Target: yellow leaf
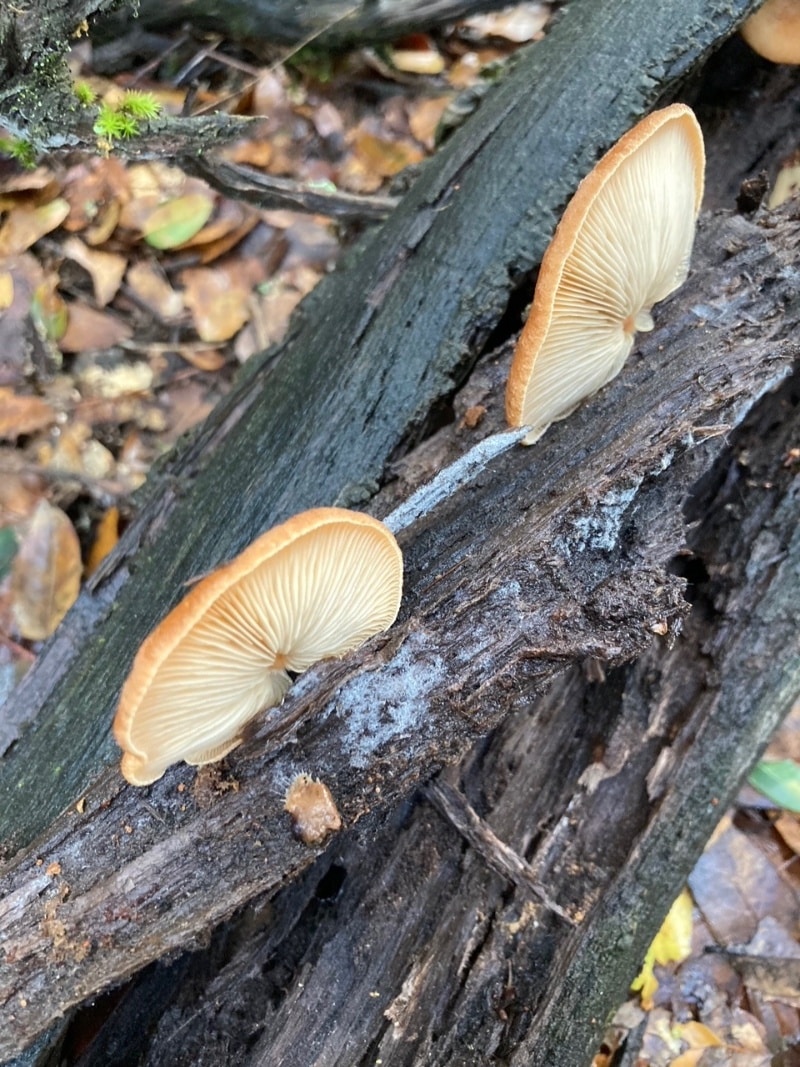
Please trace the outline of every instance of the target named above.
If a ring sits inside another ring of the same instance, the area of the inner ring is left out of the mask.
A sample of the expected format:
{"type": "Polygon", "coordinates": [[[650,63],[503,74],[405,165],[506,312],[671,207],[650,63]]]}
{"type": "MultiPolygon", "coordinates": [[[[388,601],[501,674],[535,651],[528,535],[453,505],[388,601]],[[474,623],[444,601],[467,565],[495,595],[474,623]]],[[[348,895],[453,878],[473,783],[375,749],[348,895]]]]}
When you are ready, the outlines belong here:
{"type": "Polygon", "coordinates": [[[689,1045],[690,1049],[700,1049],[723,1046],[725,1042],[712,1030],[704,1024],[696,1021],[691,1021],[685,1024],[677,1024],[675,1028],[679,1035],[689,1045]]]}
{"type": "Polygon", "coordinates": [[[640,990],[642,1006],[649,1011],[653,1005],[653,997],[658,987],[658,983],[653,969],[656,964],[665,964],[669,962],[680,962],[689,956],[691,949],[692,917],[692,900],[688,890],[684,889],[672,906],[661,928],[649,948],[641,971],[630,987],[633,991],[640,990]]]}

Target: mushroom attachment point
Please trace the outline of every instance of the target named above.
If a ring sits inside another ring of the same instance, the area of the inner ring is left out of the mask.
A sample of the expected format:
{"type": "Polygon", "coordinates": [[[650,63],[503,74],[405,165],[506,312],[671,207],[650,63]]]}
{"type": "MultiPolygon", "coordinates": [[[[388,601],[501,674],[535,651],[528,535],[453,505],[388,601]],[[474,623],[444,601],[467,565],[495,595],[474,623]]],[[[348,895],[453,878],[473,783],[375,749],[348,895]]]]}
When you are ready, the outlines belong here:
{"type": "Polygon", "coordinates": [[[800,0],[768,0],[742,24],[740,32],[747,44],[759,55],[776,64],[800,64],[800,0]]]}
{"type": "Polygon", "coordinates": [[[654,328],[650,308],[678,288],[686,279],[704,182],[704,151],[702,133],[691,109],[678,103],[648,115],[616,143],[582,181],[566,209],[541,263],[533,304],[514,353],[506,394],[506,413],[509,425],[532,427],[523,444],[533,444],[553,422],[569,415],[577,405],[618,374],[633,346],[636,332],[654,328]]]}
{"type": "Polygon", "coordinates": [[[329,835],[341,829],[342,820],[331,792],[325,783],[302,772],[295,777],[289,787],[285,797],[284,808],[290,815],[295,836],[307,846],[317,846],[323,843],[329,835]]]}
{"type": "Polygon", "coordinates": [[[403,558],[394,536],[381,522],[363,514],[337,508],[321,508],[302,513],[262,535],[238,557],[200,581],[145,640],[124,683],[113,727],[116,740],[124,752],[120,771],[130,783],[142,787],[160,778],[169,766],[180,759],[197,766],[220,759],[241,742],[243,727],[263,709],[281,702],[291,682],[290,672],[300,673],[322,659],[344,655],[392,624],[399,609],[402,587],[403,558]]]}

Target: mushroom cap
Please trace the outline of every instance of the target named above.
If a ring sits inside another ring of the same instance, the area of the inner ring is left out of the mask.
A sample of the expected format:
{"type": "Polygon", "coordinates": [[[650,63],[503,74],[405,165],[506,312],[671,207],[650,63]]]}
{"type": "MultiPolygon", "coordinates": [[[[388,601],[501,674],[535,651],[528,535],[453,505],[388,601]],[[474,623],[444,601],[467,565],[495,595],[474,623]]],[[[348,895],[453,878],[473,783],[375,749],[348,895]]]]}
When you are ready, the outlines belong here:
{"type": "Polygon", "coordinates": [[[696,221],[703,193],[705,159],[701,130],[691,109],[678,103],[648,115],[625,134],[584,178],[567,207],[541,263],[533,304],[514,353],[506,394],[506,413],[510,426],[532,426],[524,443],[534,443],[553,421],[566,417],[583,399],[593,394],[620,371],[633,346],[635,331],[653,329],[650,308],[680,286],[687,277],[696,221]]]}
{"type": "Polygon", "coordinates": [[[742,24],[740,31],[747,44],[757,53],[773,63],[792,64],[800,64],[800,0],[767,0],[762,6],[742,24]]]}
{"type": "Polygon", "coordinates": [[[262,709],[281,702],[292,680],[287,672],[301,672],[320,660],[345,654],[390,625],[397,616],[402,590],[402,555],[393,535],[381,522],[366,515],[337,508],[321,508],[301,513],[262,535],[240,555],[199,582],[143,642],[123,687],[112,730],[124,753],[120,770],[133,785],[146,785],[160,778],[169,765],[181,759],[195,765],[220,759],[240,742],[244,725],[262,709]]]}

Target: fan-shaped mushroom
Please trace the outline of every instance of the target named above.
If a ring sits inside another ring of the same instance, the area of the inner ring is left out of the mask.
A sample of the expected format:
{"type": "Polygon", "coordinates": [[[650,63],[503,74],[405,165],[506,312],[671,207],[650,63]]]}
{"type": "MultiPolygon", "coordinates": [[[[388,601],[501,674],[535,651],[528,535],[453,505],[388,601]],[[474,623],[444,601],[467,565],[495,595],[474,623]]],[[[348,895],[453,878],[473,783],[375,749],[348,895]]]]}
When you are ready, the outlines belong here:
{"type": "Polygon", "coordinates": [[[402,588],[402,556],[393,535],[382,523],[366,515],[336,508],[321,508],[299,514],[261,536],[239,556],[198,583],[142,644],[123,688],[114,723],[114,736],[124,751],[120,770],[133,785],[146,785],[161,777],[168,766],[181,759],[195,765],[220,759],[240,742],[243,726],[264,708],[281,702],[291,680],[289,672],[302,672],[321,659],[343,655],[390,625],[397,616],[402,588]]]}
{"type": "Polygon", "coordinates": [[[619,140],[582,181],[566,209],[542,261],[532,308],[515,350],[506,395],[506,415],[511,426],[532,426],[525,443],[535,442],[552,422],[565,417],[583,400],[618,374],[632,348],[636,331],[653,329],[650,308],[680,286],[687,276],[696,220],[703,194],[704,156],[702,133],[691,109],[676,103],[645,118],[619,140]]]}
{"type": "Polygon", "coordinates": [[[787,64],[800,64],[800,0],[768,0],[741,25],[741,36],[755,52],[774,63],[787,64]]]}

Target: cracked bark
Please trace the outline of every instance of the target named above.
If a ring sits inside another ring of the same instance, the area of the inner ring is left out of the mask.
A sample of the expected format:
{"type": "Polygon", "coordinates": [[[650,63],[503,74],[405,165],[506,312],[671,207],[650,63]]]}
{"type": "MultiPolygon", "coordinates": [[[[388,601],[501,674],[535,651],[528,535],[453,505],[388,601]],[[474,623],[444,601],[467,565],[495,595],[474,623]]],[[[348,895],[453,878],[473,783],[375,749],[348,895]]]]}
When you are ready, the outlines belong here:
{"type": "MultiPolygon", "coordinates": [[[[2,874],[0,987],[4,1020],[0,1049],[7,1056],[69,1007],[179,947],[202,945],[218,922],[256,897],[261,904],[215,934],[184,999],[174,980],[193,971],[192,958],[150,968],[83,1060],[100,1064],[122,1034],[151,1062],[370,1063],[583,1062],[604,1015],[620,996],[663,912],[735,785],[797,688],[797,471],[784,461],[797,437],[797,219],[703,218],[691,282],[655,315],[659,324],[615,384],[529,451],[506,452],[402,535],[409,575],[403,614],[395,630],[345,661],[317,669],[297,684],[276,723],[268,720],[222,772],[200,776],[180,768],[145,793],[122,787],[105,734],[114,692],[136,645],[190,574],[206,569],[288,511],[363,491],[424,410],[452,388],[452,376],[495,324],[508,277],[497,277],[498,246],[518,271],[532,254],[512,228],[526,213],[519,204],[498,213],[492,248],[463,248],[483,265],[460,303],[445,297],[465,281],[458,255],[422,257],[440,220],[473,238],[468,203],[446,191],[499,152],[483,125],[476,144],[466,135],[411,195],[409,213],[397,216],[297,320],[274,373],[255,365],[238,392],[160,476],[127,542],[84,598],[20,695],[20,719],[40,711],[2,770],[3,832],[23,847],[2,874]],[[575,931],[503,880],[426,806],[403,803],[415,786],[478,744],[451,779],[560,905],[585,918],[575,931]],[[321,857],[292,839],[280,794],[300,768],[323,775],[349,828],[321,857]],[[302,357],[310,339],[351,375],[334,394],[364,398],[376,408],[371,422],[354,405],[308,429],[289,385],[305,377],[319,397],[330,391],[330,373],[316,376],[302,357]],[[347,308],[352,364],[331,343],[343,320],[325,321],[354,278],[367,278],[365,302],[347,308]],[[430,293],[432,262],[442,278],[441,348],[408,311],[430,293]],[[380,326],[383,315],[411,339],[399,381],[380,326]],[[224,528],[197,503],[219,495],[221,456],[230,493],[224,528]],[[686,555],[695,600],[682,637],[676,633],[688,609],[682,579],[665,565],[686,555]],[[77,756],[52,763],[68,733],[77,738],[77,756]],[[270,473],[253,468],[265,445],[277,457],[270,473]],[[567,667],[590,660],[605,685],[567,667]],[[275,409],[255,429],[265,388],[275,409]],[[143,1032],[141,1006],[149,994],[152,1035],[143,1032]],[[303,461],[286,447],[299,439],[310,448],[303,461]]],[[[451,427],[402,464],[406,489],[467,448],[477,435],[451,427]]],[[[496,429],[505,368],[500,357],[487,360],[459,403],[489,409],[477,434],[496,429]]],[[[561,171],[542,180],[544,203],[564,196],[561,171]]],[[[384,515],[399,495],[391,485],[371,506],[384,515]]],[[[559,146],[562,161],[593,150],[584,142],[559,146]]],[[[637,98],[628,70],[615,89],[637,98]]]]}
{"type": "MultiPolygon", "coordinates": [[[[527,855],[532,825],[544,826],[531,863],[559,905],[585,917],[599,898],[605,922],[591,934],[636,940],[612,901],[617,894],[628,909],[639,884],[627,885],[670,804],[690,808],[694,818],[682,832],[698,848],[717,813],[709,793],[722,805],[754,753],[753,724],[742,721],[743,678],[748,678],[748,704],[772,701],[757,726],[764,732],[797,688],[798,475],[783,463],[797,432],[796,378],[759,405],[773,423],[765,470],[750,471],[762,496],[753,525],[723,529],[737,544],[733,571],[715,558],[716,525],[745,487],[727,477],[751,445],[729,438],[758,397],[790,373],[796,354],[798,220],[704,218],[693,278],[657,316],[665,325],[646,338],[630,367],[593,403],[550,431],[537,448],[504,453],[470,484],[399,535],[408,562],[404,606],[394,630],[340,663],[322,665],[297,682],[284,705],[230,761],[228,771],[194,785],[191,769],[178,768],[145,792],[125,787],[113,768],[85,791],[80,814],[72,807],[8,866],[2,880],[0,986],[8,1017],[0,1048],[6,1055],[70,1006],[179,946],[187,946],[256,895],[275,890],[309,865],[317,853],[294,841],[282,807],[281,790],[301,768],[322,773],[347,826],[373,819],[342,851],[366,849],[376,817],[443,765],[464,756],[471,744],[508,719],[532,754],[542,738],[553,755],[523,772],[525,802],[545,805],[534,821],[500,822],[499,836],[527,855]],[[688,486],[702,494],[702,475],[723,495],[715,510],[699,499],[692,505],[706,519],[703,531],[689,534],[690,550],[720,575],[713,593],[719,623],[669,648],[652,633],[678,632],[687,608],[681,579],[665,569],[687,539],[680,505],[688,486]],[[571,664],[593,658],[609,667],[641,655],[639,665],[603,686],[570,675],[571,693],[562,722],[554,718],[564,683],[531,712],[530,699],[571,664]],[[640,832],[632,857],[599,853],[604,818],[630,821],[618,851],[640,832]],[[717,729],[731,745],[733,715],[739,763],[725,767],[721,749],[693,736],[717,729]],[[579,726],[618,686],[620,698],[600,713],[597,732],[579,726]],[[692,775],[684,793],[685,766],[672,767],[684,744],[692,775]],[[569,759],[563,773],[552,774],[561,745],[569,759]],[[604,736],[607,750],[594,767],[592,752],[604,736]]],[[[529,951],[540,953],[543,930],[554,944],[565,936],[565,962],[586,952],[587,930],[565,935],[528,895],[529,951]]],[[[263,1042],[265,1062],[293,1063],[290,998],[263,1042]]],[[[385,1062],[437,1062],[433,1047],[386,1032],[385,1062]]],[[[494,1021],[480,1041],[487,1056],[495,1039],[522,1041],[541,1024],[531,1008],[522,1031],[494,1021]]],[[[428,870],[416,871],[416,889],[450,896],[455,886],[428,870]]],[[[414,945],[440,911],[429,896],[415,909],[414,945]]],[[[486,369],[486,405],[498,418],[500,362],[486,369]]],[[[361,992],[386,961],[381,955],[349,974],[361,992]]],[[[312,978],[303,972],[304,999],[331,980],[317,959],[312,978]]],[[[491,983],[506,960],[514,936],[491,949],[491,983]]],[[[466,863],[502,897],[507,888],[477,860],[466,863]]],[[[513,790],[496,804],[521,818],[513,790]]],[[[473,1023],[486,984],[467,997],[473,1023]]],[[[317,1004],[312,1016],[330,1028],[332,1017],[317,1004]]],[[[462,1019],[449,1037],[463,1053],[462,1019]]],[[[431,820],[423,814],[407,830],[416,836],[431,820]]],[[[436,972],[455,950],[430,959],[436,972]]],[[[435,846],[402,846],[433,857],[435,846]]],[[[484,776],[481,795],[498,792],[484,776]]],[[[451,854],[448,879],[459,867],[451,854]]]]}

